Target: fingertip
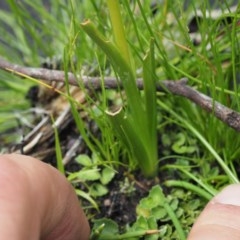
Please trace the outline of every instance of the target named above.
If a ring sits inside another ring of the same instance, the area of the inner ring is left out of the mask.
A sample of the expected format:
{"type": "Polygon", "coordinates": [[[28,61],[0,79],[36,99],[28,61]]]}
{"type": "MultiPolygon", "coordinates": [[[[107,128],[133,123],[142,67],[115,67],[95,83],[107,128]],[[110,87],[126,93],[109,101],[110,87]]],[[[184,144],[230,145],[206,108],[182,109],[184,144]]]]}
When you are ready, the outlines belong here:
{"type": "Polygon", "coordinates": [[[225,188],[210,201],[200,215],[193,227],[189,235],[188,240],[198,240],[202,239],[207,240],[230,240],[236,240],[240,239],[240,184],[233,184],[225,188]]]}
{"type": "Polygon", "coordinates": [[[212,202],[220,203],[229,205],[240,206],[240,184],[234,184],[230,185],[225,188],[218,194],[213,198],[212,202]]]}

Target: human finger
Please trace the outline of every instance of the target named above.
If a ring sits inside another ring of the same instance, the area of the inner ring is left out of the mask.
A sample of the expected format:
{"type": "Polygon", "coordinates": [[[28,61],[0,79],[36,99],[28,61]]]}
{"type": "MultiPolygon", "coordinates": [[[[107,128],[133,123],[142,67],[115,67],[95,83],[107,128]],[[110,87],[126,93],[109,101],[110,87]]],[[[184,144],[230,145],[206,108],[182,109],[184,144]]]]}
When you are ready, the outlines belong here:
{"type": "Polygon", "coordinates": [[[209,202],[203,211],[200,215],[193,227],[189,235],[188,240],[204,240],[239,240],[240,238],[240,184],[233,184],[225,188],[209,202]]]}
{"type": "Polygon", "coordinates": [[[0,239],[24,240],[33,239],[53,240],[87,240],[89,236],[89,225],[72,187],[61,173],[51,166],[33,158],[21,155],[13,154],[0,156],[0,239]]]}

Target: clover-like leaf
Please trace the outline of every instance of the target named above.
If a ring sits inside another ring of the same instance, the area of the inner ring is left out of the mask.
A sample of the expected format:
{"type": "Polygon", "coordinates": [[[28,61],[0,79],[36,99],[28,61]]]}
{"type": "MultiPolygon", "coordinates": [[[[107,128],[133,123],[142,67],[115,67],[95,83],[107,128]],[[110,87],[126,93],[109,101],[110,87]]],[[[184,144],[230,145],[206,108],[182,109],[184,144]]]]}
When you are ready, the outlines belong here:
{"type": "Polygon", "coordinates": [[[136,209],[136,212],[138,216],[149,217],[151,214],[151,209],[147,208],[145,208],[140,204],[139,204],[136,209]]]}
{"type": "Polygon", "coordinates": [[[71,178],[69,175],[69,179],[72,179],[74,176],[74,178],[79,180],[82,181],[94,181],[100,179],[101,175],[99,172],[99,169],[95,168],[96,169],[83,169],[79,171],[72,174],[71,173],[71,178]]]}
{"type": "Polygon", "coordinates": [[[110,219],[105,218],[101,218],[103,219],[94,220],[94,226],[93,224],[91,239],[95,239],[102,240],[104,239],[104,236],[109,235],[115,236],[119,231],[117,223],[110,219]]]}
{"type": "Polygon", "coordinates": [[[142,216],[140,216],[135,223],[133,227],[134,230],[148,230],[148,225],[147,218],[146,218],[142,216]]]}
{"type": "Polygon", "coordinates": [[[154,208],[151,210],[151,216],[153,216],[158,220],[165,218],[167,216],[167,212],[165,208],[161,206],[158,206],[154,208]]]}
{"type": "Polygon", "coordinates": [[[75,159],[76,162],[86,167],[88,167],[92,166],[92,161],[90,157],[88,155],[84,154],[79,154],[81,155],[78,155],[75,159]]]}
{"type": "Polygon", "coordinates": [[[90,187],[90,195],[95,196],[93,197],[102,196],[108,193],[108,189],[103,185],[99,183],[93,183],[90,187]]]}
{"type": "Polygon", "coordinates": [[[107,184],[112,180],[115,175],[115,173],[114,169],[107,167],[105,167],[102,171],[100,180],[102,184],[106,185],[107,184]]]}

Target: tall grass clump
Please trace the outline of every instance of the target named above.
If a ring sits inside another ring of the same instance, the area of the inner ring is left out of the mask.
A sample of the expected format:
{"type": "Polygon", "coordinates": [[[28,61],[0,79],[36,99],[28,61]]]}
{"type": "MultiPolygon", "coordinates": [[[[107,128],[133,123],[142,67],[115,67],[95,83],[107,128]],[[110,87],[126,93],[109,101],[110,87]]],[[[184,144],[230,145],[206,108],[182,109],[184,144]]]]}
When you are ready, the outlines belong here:
{"type": "Polygon", "coordinates": [[[108,110],[107,113],[112,124],[113,129],[132,155],[134,159],[138,164],[145,176],[151,177],[156,175],[157,171],[157,150],[156,127],[156,99],[155,78],[154,69],[155,71],[154,58],[154,44],[152,39],[150,42],[150,48],[143,61],[144,94],[142,97],[136,85],[136,75],[133,63],[133,61],[126,38],[126,34],[124,30],[123,21],[121,15],[119,2],[111,0],[107,2],[112,25],[113,41],[109,40],[99,32],[92,22],[88,20],[80,25],[84,30],[98,45],[105,53],[109,59],[114,69],[122,84],[127,97],[126,104],[113,112],[108,110]]]}

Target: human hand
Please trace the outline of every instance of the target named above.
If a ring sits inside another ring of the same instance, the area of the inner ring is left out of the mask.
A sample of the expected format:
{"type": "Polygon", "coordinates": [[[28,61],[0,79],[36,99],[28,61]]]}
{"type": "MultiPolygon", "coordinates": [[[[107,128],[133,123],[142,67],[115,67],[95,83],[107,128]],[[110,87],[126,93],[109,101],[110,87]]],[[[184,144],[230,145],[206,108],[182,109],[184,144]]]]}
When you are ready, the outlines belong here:
{"type": "Polygon", "coordinates": [[[14,154],[0,155],[0,239],[17,240],[87,240],[89,237],[90,229],[86,218],[80,206],[77,198],[72,187],[61,173],[49,165],[30,157],[14,154]]]}
{"type": "Polygon", "coordinates": [[[188,240],[240,240],[240,184],[234,184],[230,185],[224,189],[208,203],[191,230],[188,240]]]}

